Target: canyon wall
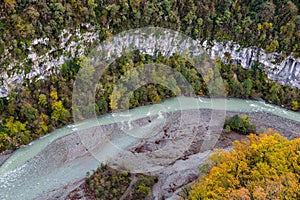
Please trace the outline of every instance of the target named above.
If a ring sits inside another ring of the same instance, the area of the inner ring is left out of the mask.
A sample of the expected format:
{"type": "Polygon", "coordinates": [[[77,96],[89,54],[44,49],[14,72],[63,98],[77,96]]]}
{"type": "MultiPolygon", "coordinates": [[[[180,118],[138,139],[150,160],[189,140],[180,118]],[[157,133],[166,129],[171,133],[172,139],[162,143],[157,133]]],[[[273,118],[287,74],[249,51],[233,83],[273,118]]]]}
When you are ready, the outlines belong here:
{"type": "MultiPolygon", "coordinates": [[[[13,86],[18,83],[22,83],[23,79],[33,80],[33,78],[42,79],[53,73],[56,73],[60,66],[67,60],[74,58],[79,58],[85,55],[86,47],[98,41],[99,35],[95,29],[87,24],[84,25],[88,31],[82,32],[78,29],[72,32],[64,29],[59,38],[60,44],[54,47],[49,44],[49,38],[41,38],[33,40],[30,47],[25,49],[29,52],[24,60],[11,60],[7,66],[3,66],[4,71],[0,76],[2,83],[0,81],[0,97],[6,97],[13,86]],[[13,70],[18,66],[22,66],[29,63],[31,69],[26,73],[23,71],[13,70]],[[38,53],[38,49],[41,45],[50,50],[46,51],[46,53],[38,53]],[[60,52],[59,55],[54,52],[60,52]]],[[[282,61],[282,56],[278,53],[267,53],[262,49],[255,47],[240,48],[240,45],[230,41],[225,44],[218,42],[211,42],[210,44],[206,41],[202,44],[202,48],[207,50],[208,54],[213,58],[217,57],[221,57],[222,61],[226,62],[230,62],[241,65],[244,69],[249,69],[255,64],[261,65],[268,75],[269,79],[274,80],[283,85],[288,85],[294,87],[300,88],[300,58],[296,59],[293,55],[289,55],[282,61]]],[[[161,46],[166,45],[166,50],[165,55],[170,56],[177,50],[172,47],[172,40],[166,44],[161,44],[161,46]]],[[[143,47],[144,51],[140,51],[143,53],[154,54],[156,50],[150,41],[147,46],[143,47]]],[[[7,50],[6,53],[0,57],[1,62],[2,61],[8,60],[10,56],[7,50]]],[[[141,38],[135,38],[132,42],[137,43],[141,43],[141,38]]],[[[115,47],[111,47],[112,52],[120,50],[118,45],[115,47]]],[[[146,38],[147,41],[152,38],[146,38]]]]}

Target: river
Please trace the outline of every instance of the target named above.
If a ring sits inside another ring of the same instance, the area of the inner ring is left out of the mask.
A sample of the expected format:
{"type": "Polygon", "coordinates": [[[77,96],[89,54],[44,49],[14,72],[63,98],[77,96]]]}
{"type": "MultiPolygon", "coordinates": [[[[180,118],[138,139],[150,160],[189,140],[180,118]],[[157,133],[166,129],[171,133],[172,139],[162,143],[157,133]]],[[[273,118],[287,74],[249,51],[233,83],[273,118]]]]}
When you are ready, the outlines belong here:
{"type": "MultiPolygon", "coordinates": [[[[184,97],[178,97],[165,100],[159,104],[148,105],[139,107],[122,112],[106,114],[94,119],[90,119],[66,126],[56,130],[39,139],[32,142],[28,145],[19,149],[8,159],[0,167],[0,199],[6,200],[13,199],[11,200],[20,199],[24,200],[37,198],[42,194],[63,186],[69,183],[84,178],[87,172],[96,169],[100,162],[104,162],[119,153],[109,143],[101,149],[100,158],[96,159],[88,152],[82,156],[69,162],[65,162],[62,160],[57,161],[55,157],[64,157],[63,153],[69,149],[61,149],[53,144],[57,139],[67,135],[76,134],[81,131],[89,130],[93,127],[103,125],[112,124],[118,122],[128,122],[158,114],[157,121],[162,120],[164,116],[160,113],[168,113],[181,110],[200,109],[208,109],[229,111],[242,112],[264,112],[279,116],[283,118],[300,122],[300,113],[290,111],[280,107],[268,104],[263,101],[246,100],[238,99],[225,99],[221,98],[217,99],[184,97]],[[41,152],[47,152],[42,155],[41,152]]],[[[131,145],[134,141],[121,138],[116,138],[116,142],[125,148],[131,145]]],[[[156,126],[154,119],[152,126],[156,126]]]]}

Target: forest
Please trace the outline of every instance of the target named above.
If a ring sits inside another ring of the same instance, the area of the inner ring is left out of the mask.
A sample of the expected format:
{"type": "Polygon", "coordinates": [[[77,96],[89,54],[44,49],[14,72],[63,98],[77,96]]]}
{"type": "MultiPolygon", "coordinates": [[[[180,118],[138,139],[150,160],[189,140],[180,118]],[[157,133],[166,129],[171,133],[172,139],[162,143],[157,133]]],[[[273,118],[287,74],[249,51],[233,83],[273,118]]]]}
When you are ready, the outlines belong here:
{"type": "MultiPolygon", "coordinates": [[[[180,31],[198,40],[219,41],[224,42],[232,40],[244,46],[255,46],[263,48],[270,52],[282,52],[284,56],[293,53],[297,58],[300,48],[300,20],[299,9],[300,5],[297,0],[269,1],[224,0],[214,1],[199,1],[165,0],[161,1],[121,0],[46,0],[42,1],[12,0],[5,0],[0,2],[0,55],[9,55],[0,59],[1,66],[6,66],[13,58],[22,59],[26,57],[32,39],[40,37],[48,37],[51,48],[59,45],[57,37],[66,26],[71,32],[75,27],[80,28],[83,23],[90,23],[100,32],[99,41],[107,39],[113,35],[122,31],[145,26],[158,26],[180,31]]],[[[0,98],[0,151],[15,149],[59,127],[72,122],[71,109],[72,87],[78,71],[85,57],[69,60],[51,76],[42,80],[25,80],[21,86],[14,89],[7,98],[0,98]]],[[[254,63],[251,70],[243,70],[240,65],[234,65],[228,54],[228,64],[223,63],[220,59],[215,59],[215,64],[221,73],[226,89],[226,93],[228,97],[263,99],[268,102],[298,111],[300,98],[298,89],[280,85],[275,82],[268,80],[262,65],[254,63]]],[[[174,55],[169,58],[158,55],[155,59],[150,55],[142,55],[138,52],[132,52],[118,59],[100,79],[101,90],[97,92],[95,107],[97,113],[101,114],[123,108],[110,99],[115,80],[127,71],[141,64],[150,63],[162,63],[180,71],[189,82],[197,95],[210,96],[209,92],[203,79],[197,72],[189,61],[174,55]]],[[[163,99],[177,95],[161,85],[148,84],[140,88],[131,96],[129,107],[159,102],[163,99]]],[[[16,66],[12,70],[1,67],[0,71],[10,70],[11,74],[22,71],[28,72],[31,64],[27,62],[26,66],[16,66]]],[[[43,54],[48,47],[43,47],[36,50],[43,54]]]]}
{"type": "MultiPolygon", "coordinates": [[[[67,62],[61,67],[61,72],[44,80],[40,80],[29,83],[28,87],[22,88],[16,88],[8,97],[0,99],[0,108],[2,121],[0,125],[0,150],[3,151],[11,149],[15,149],[32,141],[57,128],[72,122],[72,100],[73,84],[76,78],[76,74],[81,66],[84,58],[67,62]]],[[[148,84],[137,89],[130,97],[129,106],[125,102],[121,102],[123,98],[117,99],[111,99],[114,86],[117,84],[117,80],[126,72],[143,64],[151,63],[158,64],[164,64],[178,70],[185,78],[189,82],[195,93],[192,95],[210,96],[208,88],[202,77],[193,66],[190,61],[175,54],[169,58],[165,57],[160,54],[156,56],[141,54],[138,52],[127,53],[127,54],[116,60],[116,62],[110,65],[103,75],[99,80],[99,88],[96,94],[94,108],[98,115],[117,110],[121,110],[125,108],[130,108],[151,103],[158,103],[164,99],[178,95],[185,92],[179,90],[176,94],[162,85],[148,84]]],[[[266,74],[258,67],[254,67],[250,70],[245,70],[240,65],[226,64],[219,59],[215,59],[215,64],[223,79],[226,91],[226,96],[230,97],[259,99],[257,98],[262,98],[268,102],[282,106],[297,111],[299,110],[300,95],[300,90],[286,86],[282,86],[273,81],[269,81],[266,74]]],[[[164,79],[168,79],[172,76],[160,76],[161,73],[157,72],[157,78],[164,79]]],[[[122,92],[127,93],[126,81],[122,87],[122,92]]],[[[176,80],[168,80],[168,82],[173,82],[176,80]]],[[[247,130],[245,133],[252,132],[247,130]]],[[[217,84],[213,87],[219,87],[217,84]]]]}
{"type": "MultiPolygon", "coordinates": [[[[253,1],[243,0],[205,0],[201,1],[189,0],[156,0],[152,1],[146,0],[44,0],[40,1],[22,0],[2,0],[0,4],[0,65],[7,66],[12,59],[25,59],[29,52],[28,48],[31,44],[32,40],[36,38],[49,38],[49,46],[39,45],[36,50],[40,55],[51,48],[58,48],[61,42],[58,37],[64,28],[72,32],[77,27],[84,31],[83,23],[88,23],[94,26],[96,30],[100,32],[98,40],[102,41],[117,33],[134,28],[149,26],[155,26],[173,29],[200,41],[204,40],[225,42],[231,40],[238,43],[243,47],[256,46],[264,49],[268,52],[281,52],[284,57],[293,53],[295,57],[299,57],[300,47],[300,17],[299,13],[300,5],[299,0],[257,0],[253,1]]],[[[30,62],[22,66],[15,66],[11,73],[18,71],[24,71],[28,73],[30,66],[30,62]]],[[[8,69],[0,68],[0,72],[8,69]]],[[[59,55],[59,50],[54,54],[59,55]]]]}
{"type": "Polygon", "coordinates": [[[206,166],[201,167],[202,171],[202,175],[196,183],[184,190],[184,197],[189,200],[210,199],[245,199],[249,200],[256,199],[300,199],[300,187],[299,183],[300,179],[300,158],[299,153],[300,139],[289,140],[283,137],[277,132],[270,129],[265,133],[258,135],[250,134],[245,140],[233,142],[233,151],[217,150],[208,160],[206,166]]]}
{"type": "MultiPolygon", "coordinates": [[[[110,39],[115,34],[135,28],[153,26],[168,28],[185,34],[201,42],[208,41],[208,45],[214,41],[223,42],[233,41],[244,47],[256,46],[270,52],[282,53],[282,59],[289,55],[300,58],[300,0],[204,0],[200,1],[192,0],[33,0],[1,0],[0,5],[0,73],[6,72],[11,76],[18,73],[28,74],[32,68],[32,63],[27,59],[32,41],[37,38],[49,38],[48,45],[37,45],[33,51],[43,55],[51,49],[57,49],[52,55],[58,57],[62,54],[59,46],[62,42],[58,36],[66,29],[72,34],[77,28],[84,32],[86,28],[85,24],[90,24],[99,34],[98,43],[110,39]],[[25,61],[22,65],[12,65],[14,60],[25,61]]],[[[299,139],[288,140],[271,130],[261,135],[247,134],[255,132],[255,127],[246,116],[227,118],[224,127],[225,132],[237,132],[248,135],[246,140],[234,142],[232,151],[217,150],[202,169],[202,177],[190,187],[183,190],[183,196],[188,199],[300,199],[299,176],[300,172],[299,139]]],[[[86,58],[85,56],[68,60],[58,68],[53,69],[52,75],[43,79],[27,79],[11,91],[8,97],[0,98],[0,153],[9,150],[14,150],[56,129],[72,122],[72,95],[75,79],[86,58]]],[[[143,64],[155,63],[167,65],[180,72],[190,84],[195,95],[208,97],[212,95],[208,89],[206,78],[199,74],[191,61],[176,54],[166,58],[159,52],[155,55],[149,55],[138,52],[129,52],[112,63],[99,80],[99,87],[97,91],[95,104],[91,105],[98,115],[127,108],[122,99],[112,99],[112,92],[117,80],[127,72],[143,64]]],[[[227,63],[222,62],[220,58],[216,58],[214,63],[221,75],[216,81],[215,89],[218,89],[218,84],[224,84],[227,97],[250,99],[263,99],[267,102],[299,112],[300,94],[299,89],[281,85],[268,79],[262,64],[254,63],[250,70],[245,70],[238,64],[233,64],[231,56],[227,54],[227,63]]],[[[88,175],[85,183],[88,190],[92,192],[93,198],[119,199],[131,183],[133,178],[137,180],[129,191],[128,199],[141,199],[151,196],[151,188],[158,178],[144,175],[136,175],[110,168],[106,165],[101,165],[92,175],[88,175]]],[[[175,93],[162,85],[148,84],[141,87],[130,96],[129,108],[160,102],[165,99],[186,93],[179,90],[175,93]]],[[[169,77],[166,73],[164,77],[158,76],[163,81],[169,77]]],[[[123,93],[128,89],[121,86],[123,93]]],[[[2,84],[5,77],[0,77],[2,84]]],[[[88,46],[87,51],[94,46],[88,46]]]]}

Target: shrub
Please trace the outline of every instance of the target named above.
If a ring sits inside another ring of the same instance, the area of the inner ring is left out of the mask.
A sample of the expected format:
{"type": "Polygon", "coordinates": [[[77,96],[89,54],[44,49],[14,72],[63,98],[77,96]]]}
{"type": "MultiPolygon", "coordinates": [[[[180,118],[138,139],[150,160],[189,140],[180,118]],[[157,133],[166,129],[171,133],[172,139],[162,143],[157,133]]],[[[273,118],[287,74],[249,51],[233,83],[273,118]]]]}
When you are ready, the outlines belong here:
{"type": "Polygon", "coordinates": [[[123,196],[126,190],[130,187],[131,183],[133,183],[131,188],[125,199],[130,200],[140,199],[144,199],[147,197],[151,198],[152,192],[151,188],[157,181],[157,177],[140,174],[132,174],[126,171],[119,171],[110,167],[105,164],[101,164],[91,177],[88,172],[87,177],[85,182],[90,192],[96,199],[104,200],[111,199],[109,200],[119,199],[123,196]]]}
{"type": "Polygon", "coordinates": [[[236,132],[239,133],[243,134],[256,133],[256,125],[250,123],[250,120],[248,116],[242,116],[234,115],[233,117],[227,118],[226,117],[224,126],[225,132],[229,133],[231,130],[236,132]]]}

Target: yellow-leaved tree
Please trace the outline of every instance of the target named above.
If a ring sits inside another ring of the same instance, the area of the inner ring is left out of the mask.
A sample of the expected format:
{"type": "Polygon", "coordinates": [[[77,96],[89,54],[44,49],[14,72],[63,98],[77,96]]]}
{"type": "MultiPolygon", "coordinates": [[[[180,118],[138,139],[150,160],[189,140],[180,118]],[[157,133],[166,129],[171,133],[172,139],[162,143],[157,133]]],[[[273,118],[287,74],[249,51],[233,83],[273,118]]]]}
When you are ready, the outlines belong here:
{"type": "Polygon", "coordinates": [[[192,200],[213,199],[243,199],[247,200],[258,199],[268,199],[272,200],[289,199],[300,199],[300,138],[289,140],[283,137],[277,132],[270,129],[265,133],[258,135],[251,134],[245,140],[239,141],[235,141],[233,145],[233,149],[230,151],[217,150],[212,156],[209,161],[212,166],[208,174],[198,180],[192,187],[191,191],[189,192],[188,199],[192,200]]]}

